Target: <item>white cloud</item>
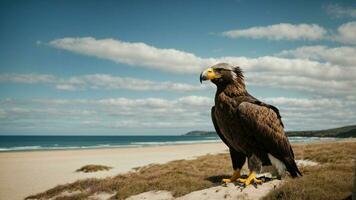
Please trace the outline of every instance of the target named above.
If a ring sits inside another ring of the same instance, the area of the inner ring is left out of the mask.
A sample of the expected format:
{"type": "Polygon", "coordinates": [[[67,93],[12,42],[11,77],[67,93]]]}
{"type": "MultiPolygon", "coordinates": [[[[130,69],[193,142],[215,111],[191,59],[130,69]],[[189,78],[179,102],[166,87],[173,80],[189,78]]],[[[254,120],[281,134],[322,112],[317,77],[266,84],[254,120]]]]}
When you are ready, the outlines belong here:
{"type": "Polygon", "coordinates": [[[354,75],[356,74],[356,70],[352,68],[344,68],[337,65],[333,65],[328,63],[321,63],[316,61],[312,61],[307,59],[293,59],[283,58],[272,56],[264,56],[255,58],[237,57],[225,57],[220,59],[232,63],[241,65],[243,69],[247,72],[256,72],[260,73],[269,72],[273,73],[276,75],[290,75],[304,77],[308,77],[316,79],[331,79],[336,80],[353,79],[354,75]]]}
{"type": "Polygon", "coordinates": [[[264,100],[274,105],[285,107],[296,107],[306,109],[311,109],[315,107],[318,108],[322,107],[324,108],[333,107],[337,107],[339,108],[343,106],[343,101],[339,99],[325,98],[316,98],[312,99],[302,98],[296,98],[278,97],[275,97],[271,98],[265,98],[264,100]]]}
{"type": "Polygon", "coordinates": [[[244,67],[242,67],[246,72],[246,80],[248,84],[269,87],[284,88],[305,91],[309,92],[315,95],[333,96],[337,95],[342,98],[348,95],[356,96],[354,89],[356,85],[355,77],[356,77],[356,67],[347,67],[314,61],[307,59],[291,59],[268,56],[263,57],[255,58],[244,58],[228,57],[224,59],[231,63],[239,63],[244,67]]]}
{"type": "Polygon", "coordinates": [[[134,43],[111,39],[102,39],[98,40],[91,37],[86,37],[84,38],[69,38],[57,39],[50,42],[51,45],[57,48],[66,50],[82,54],[110,60],[119,63],[123,63],[134,66],[140,66],[173,72],[184,73],[190,73],[200,71],[202,66],[206,66],[203,60],[193,54],[173,49],[161,49],[142,43],[134,43]]]}
{"type": "Polygon", "coordinates": [[[271,73],[261,74],[252,73],[248,79],[252,85],[266,86],[266,83],[268,83],[268,86],[277,87],[275,88],[296,89],[302,91],[307,91],[314,95],[318,96],[331,97],[345,98],[348,96],[356,96],[356,93],[354,89],[356,86],[356,80],[341,80],[337,81],[333,80],[322,80],[314,79],[306,77],[301,77],[297,75],[284,76],[276,75],[271,73]]]}
{"type": "Polygon", "coordinates": [[[350,46],[343,46],[339,47],[329,48],[325,46],[303,46],[296,49],[290,50],[285,50],[278,54],[276,55],[281,56],[291,56],[296,58],[316,60],[317,61],[322,61],[328,62],[335,65],[344,66],[348,66],[352,67],[356,66],[356,47],[350,46]]]}
{"type": "Polygon", "coordinates": [[[284,23],[265,26],[252,27],[247,29],[240,29],[227,31],[222,33],[225,36],[231,38],[247,38],[258,39],[281,40],[328,40],[340,42],[346,44],[356,44],[356,21],[352,21],[347,23],[340,25],[336,31],[328,31],[324,28],[316,24],[290,24],[284,23]]]}
{"type": "Polygon", "coordinates": [[[353,101],[337,99],[338,98],[295,98],[277,97],[272,98],[268,98],[262,99],[266,102],[276,106],[279,108],[284,122],[288,130],[301,130],[320,129],[324,129],[354,124],[356,120],[356,105],[353,101]]]}
{"type": "Polygon", "coordinates": [[[0,82],[26,83],[27,84],[49,84],[54,85],[56,89],[62,90],[73,91],[77,90],[100,89],[112,90],[119,89],[123,89],[141,91],[159,91],[163,90],[170,91],[179,91],[184,92],[201,90],[206,87],[199,85],[198,80],[196,85],[189,84],[183,83],[178,83],[166,81],[162,82],[140,79],[128,77],[124,77],[114,76],[106,74],[94,74],[75,76],[67,78],[63,78],[57,77],[53,75],[41,74],[0,74],[0,82]]]}
{"type": "Polygon", "coordinates": [[[143,91],[155,90],[157,91],[161,90],[184,91],[189,91],[202,90],[201,86],[197,83],[196,85],[192,85],[183,83],[176,83],[167,81],[163,82],[159,82],[155,81],[139,79],[135,78],[113,76],[105,74],[94,74],[90,75],[84,75],[75,77],[71,77],[70,79],[65,81],[68,85],[72,85],[73,87],[82,88],[90,88],[94,89],[98,88],[109,89],[123,89],[143,91]]]}
{"type": "Polygon", "coordinates": [[[203,106],[212,105],[213,103],[212,99],[207,97],[197,96],[185,96],[187,97],[182,97],[177,100],[177,103],[185,105],[196,106],[203,106]]]}
{"type": "Polygon", "coordinates": [[[342,6],[338,4],[330,4],[326,6],[325,5],[326,12],[332,16],[336,17],[337,18],[347,17],[356,18],[356,8],[350,7],[342,6]]]}
{"type": "MultiPolygon", "coordinates": [[[[30,107],[32,108],[22,106],[22,105],[14,103],[17,104],[13,107],[7,108],[4,109],[6,113],[5,117],[3,118],[15,121],[19,120],[21,121],[30,119],[31,120],[40,121],[47,118],[48,119],[56,120],[58,118],[65,118],[68,120],[79,119],[86,116],[91,116],[96,114],[95,110],[77,109],[69,108],[71,109],[65,109],[53,107],[30,107]]],[[[31,105],[30,102],[27,102],[27,105],[31,105]]]]}
{"type": "Polygon", "coordinates": [[[45,74],[0,74],[0,82],[6,82],[25,83],[31,84],[38,83],[52,83],[56,81],[56,79],[54,76],[45,74]]]}
{"type": "Polygon", "coordinates": [[[169,100],[158,98],[135,99],[121,98],[115,98],[103,99],[95,101],[92,101],[92,103],[109,106],[118,106],[129,107],[131,106],[136,108],[136,107],[161,108],[175,108],[205,106],[212,105],[213,103],[212,99],[207,97],[199,96],[184,96],[174,100],[169,100]]]}
{"type": "Polygon", "coordinates": [[[356,44],[356,21],[352,21],[341,25],[338,29],[336,35],[333,36],[334,40],[338,41],[342,43],[349,44],[356,44]]]}
{"type": "Polygon", "coordinates": [[[267,26],[263,26],[253,27],[246,29],[240,29],[223,32],[223,35],[230,38],[240,38],[242,37],[247,38],[260,39],[265,38],[271,40],[298,40],[302,39],[307,40],[318,40],[323,39],[326,35],[327,31],[322,27],[318,25],[314,24],[295,24],[281,23],[267,26]]]}
{"type": "MultiPolygon", "coordinates": [[[[32,106],[36,107],[39,105],[46,107],[53,107],[57,108],[62,107],[73,106],[77,108],[82,106],[86,106],[100,108],[109,108],[108,112],[121,113],[125,113],[130,110],[130,111],[135,110],[137,111],[136,115],[141,116],[145,114],[141,111],[148,110],[154,110],[162,112],[169,112],[173,114],[176,112],[186,112],[186,115],[190,115],[190,114],[210,106],[213,105],[213,99],[209,97],[199,96],[185,96],[172,100],[165,99],[159,98],[140,98],[136,99],[126,98],[109,98],[92,100],[88,99],[40,99],[24,100],[4,99],[0,101],[0,106],[9,107],[14,107],[18,108],[18,105],[28,106],[32,106]]],[[[148,113],[154,115],[158,113],[153,112],[148,113]]]]}
{"type": "Polygon", "coordinates": [[[0,119],[3,118],[5,118],[7,113],[2,109],[0,107],[0,119]]]}
{"type": "Polygon", "coordinates": [[[56,88],[57,89],[62,90],[73,91],[77,90],[75,86],[74,85],[66,84],[59,84],[55,86],[56,88]]]}

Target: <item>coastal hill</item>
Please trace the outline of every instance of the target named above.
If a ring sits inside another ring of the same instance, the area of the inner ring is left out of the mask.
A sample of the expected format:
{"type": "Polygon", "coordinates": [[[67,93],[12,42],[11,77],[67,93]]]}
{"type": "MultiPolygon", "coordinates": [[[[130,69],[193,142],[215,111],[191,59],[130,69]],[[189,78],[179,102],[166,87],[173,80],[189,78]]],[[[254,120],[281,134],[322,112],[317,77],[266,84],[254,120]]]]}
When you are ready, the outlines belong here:
{"type": "MultiPolygon", "coordinates": [[[[285,133],[289,136],[293,136],[314,137],[334,137],[341,138],[356,137],[356,125],[350,125],[352,126],[347,126],[330,129],[323,130],[303,131],[288,131],[285,133]]],[[[215,131],[191,131],[183,135],[190,136],[217,136],[217,135],[215,131]]]]}
{"type": "Polygon", "coordinates": [[[196,131],[191,131],[183,135],[188,136],[217,136],[217,133],[214,131],[204,131],[194,130],[196,131]]]}

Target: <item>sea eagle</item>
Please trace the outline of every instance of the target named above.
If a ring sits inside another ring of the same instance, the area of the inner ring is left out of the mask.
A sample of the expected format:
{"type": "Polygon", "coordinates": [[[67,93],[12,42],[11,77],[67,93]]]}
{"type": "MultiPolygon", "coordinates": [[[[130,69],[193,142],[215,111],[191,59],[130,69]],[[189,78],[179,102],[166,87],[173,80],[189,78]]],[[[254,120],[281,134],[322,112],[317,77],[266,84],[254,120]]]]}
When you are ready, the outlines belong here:
{"type": "Polygon", "coordinates": [[[246,185],[253,183],[263,183],[258,179],[255,174],[260,172],[263,165],[273,165],[277,170],[280,176],[287,170],[293,178],[302,175],[297,166],[294,159],[294,154],[285,132],[279,111],[276,107],[265,103],[250,95],[245,88],[244,77],[241,69],[226,63],[219,63],[203,71],[200,76],[200,83],[204,80],[209,80],[214,83],[217,87],[215,98],[215,104],[211,110],[211,115],[214,126],[217,133],[221,139],[229,148],[233,168],[234,172],[231,178],[222,180],[227,183],[239,180],[246,185]],[[250,173],[246,179],[241,179],[240,170],[248,158],[248,166],[250,173]]]}

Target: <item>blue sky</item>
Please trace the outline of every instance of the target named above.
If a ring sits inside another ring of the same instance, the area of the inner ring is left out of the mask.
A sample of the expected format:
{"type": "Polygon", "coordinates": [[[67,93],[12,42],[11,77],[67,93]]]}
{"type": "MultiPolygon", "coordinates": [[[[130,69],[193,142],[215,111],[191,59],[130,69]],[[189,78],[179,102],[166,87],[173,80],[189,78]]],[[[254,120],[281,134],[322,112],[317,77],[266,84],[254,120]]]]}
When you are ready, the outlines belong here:
{"type": "Polygon", "coordinates": [[[319,129],[352,124],[356,121],[356,95],[354,90],[356,73],[356,20],[356,3],[352,1],[240,1],[15,1],[0,1],[0,134],[111,134],[116,135],[139,134],[181,134],[191,130],[211,130],[210,108],[213,104],[214,86],[208,82],[200,86],[198,80],[200,71],[218,62],[229,62],[244,69],[249,91],[253,95],[280,108],[287,130],[319,129]]]}

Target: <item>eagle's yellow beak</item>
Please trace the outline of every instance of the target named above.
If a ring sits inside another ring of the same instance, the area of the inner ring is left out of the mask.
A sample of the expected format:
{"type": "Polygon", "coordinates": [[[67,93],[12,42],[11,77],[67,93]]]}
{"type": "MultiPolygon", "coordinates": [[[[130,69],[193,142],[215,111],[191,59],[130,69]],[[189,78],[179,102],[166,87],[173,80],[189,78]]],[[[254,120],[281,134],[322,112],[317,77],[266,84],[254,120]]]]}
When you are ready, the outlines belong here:
{"type": "Polygon", "coordinates": [[[207,69],[200,74],[200,81],[202,84],[202,81],[208,80],[212,80],[218,78],[220,78],[220,75],[216,74],[212,68],[209,68],[207,69]]]}

